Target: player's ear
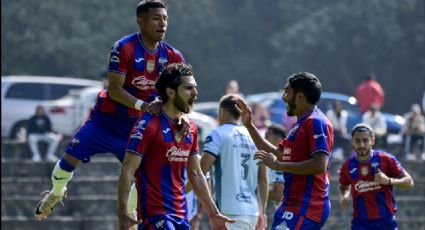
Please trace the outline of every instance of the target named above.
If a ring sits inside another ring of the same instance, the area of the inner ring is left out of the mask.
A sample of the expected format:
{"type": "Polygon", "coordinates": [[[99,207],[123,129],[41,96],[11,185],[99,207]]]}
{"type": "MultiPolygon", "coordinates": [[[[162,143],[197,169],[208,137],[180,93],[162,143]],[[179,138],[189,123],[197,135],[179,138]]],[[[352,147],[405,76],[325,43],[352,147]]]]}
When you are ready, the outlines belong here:
{"type": "Polygon", "coordinates": [[[174,98],[175,96],[176,91],[174,89],[167,87],[166,90],[166,94],[167,94],[169,98],[174,98]]]}
{"type": "Polygon", "coordinates": [[[137,17],[136,21],[140,28],[144,27],[143,26],[143,17],[141,16],[137,16],[137,17]]]}

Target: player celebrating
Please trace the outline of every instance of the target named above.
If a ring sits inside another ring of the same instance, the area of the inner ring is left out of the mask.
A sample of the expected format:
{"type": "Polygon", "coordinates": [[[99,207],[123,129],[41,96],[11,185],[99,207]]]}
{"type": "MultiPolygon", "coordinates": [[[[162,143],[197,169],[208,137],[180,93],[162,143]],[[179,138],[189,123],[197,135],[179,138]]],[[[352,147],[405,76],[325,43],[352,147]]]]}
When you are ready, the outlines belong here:
{"type": "MultiPolygon", "coordinates": [[[[140,33],[131,34],[117,41],[111,50],[108,70],[109,88],[100,92],[95,105],[87,121],[77,132],[67,147],[63,156],[57,163],[52,173],[53,189],[47,193],[37,206],[35,214],[38,219],[46,219],[51,213],[56,204],[66,196],[66,186],[72,178],[74,171],[80,162],[88,163],[93,154],[111,152],[122,162],[124,158],[126,144],[133,125],[141,111],[147,111],[155,114],[159,113],[159,104],[154,101],[157,95],[155,87],[161,68],[169,63],[185,62],[181,53],[162,41],[167,28],[167,14],[165,5],[159,0],[144,0],[137,5],[137,23],[140,29],[140,33]]],[[[138,199],[132,196],[133,200],[138,199]]],[[[137,195],[134,191],[132,194],[137,195]]]]}
{"type": "Polygon", "coordinates": [[[297,121],[289,132],[287,137],[276,147],[263,138],[252,123],[250,108],[241,99],[237,102],[244,123],[259,150],[255,155],[254,159],[258,159],[267,166],[275,170],[283,170],[284,180],[284,194],[281,206],[276,212],[272,229],[320,229],[328,218],[330,210],[328,169],[331,150],[333,145],[333,128],[330,122],[322,112],[316,106],[321,94],[321,84],[318,78],[311,73],[301,72],[289,77],[285,86],[282,98],[287,105],[287,115],[297,117],[297,121]]]}
{"type": "Polygon", "coordinates": [[[200,168],[198,155],[198,135],[196,126],[191,122],[190,134],[182,138],[176,136],[177,126],[176,122],[180,113],[190,113],[197,96],[197,86],[192,71],[191,66],[180,63],[169,65],[163,69],[156,85],[159,94],[163,100],[160,116],[155,116],[150,113],[143,113],[135,125],[130,137],[119,180],[118,197],[118,217],[121,230],[126,229],[133,224],[141,222],[129,217],[126,213],[128,196],[132,177],[135,175],[138,194],[138,219],[143,221],[143,229],[190,229],[187,217],[187,206],[184,187],[185,183],[184,173],[186,169],[189,181],[202,206],[208,213],[212,229],[227,229],[225,222],[235,222],[220,214],[209,193],[207,183],[200,168]]]}
{"type": "Polygon", "coordinates": [[[374,133],[371,127],[366,124],[358,124],[352,130],[352,144],[356,154],[347,159],[341,167],[339,180],[340,184],[340,204],[342,208],[348,208],[349,199],[351,190],[353,201],[353,218],[351,224],[352,229],[397,230],[397,223],[394,215],[397,209],[392,189],[393,187],[404,188],[413,188],[414,183],[411,177],[400,164],[396,158],[392,155],[383,151],[373,150],[372,147],[374,143],[374,133]]]}

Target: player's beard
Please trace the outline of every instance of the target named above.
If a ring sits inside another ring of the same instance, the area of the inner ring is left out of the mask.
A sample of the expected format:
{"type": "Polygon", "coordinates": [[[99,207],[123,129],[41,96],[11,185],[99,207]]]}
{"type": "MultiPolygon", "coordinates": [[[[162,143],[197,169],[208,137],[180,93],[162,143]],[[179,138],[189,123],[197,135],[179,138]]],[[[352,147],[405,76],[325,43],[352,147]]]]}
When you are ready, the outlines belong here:
{"type": "Polygon", "coordinates": [[[190,110],[189,106],[185,102],[181,96],[177,93],[176,96],[175,100],[173,101],[173,105],[181,112],[185,113],[189,113],[190,111],[190,110]]]}
{"type": "Polygon", "coordinates": [[[371,146],[370,146],[366,148],[357,148],[353,146],[355,151],[356,152],[358,157],[363,158],[363,159],[370,155],[371,150],[371,146]]]}
{"type": "Polygon", "coordinates": [[[289,116],[293,116],[295,115],[294,112],[295,108],[296,110],[295,96],[293,96],[290,100],[286,102],[288,106],[287,107],[287,115],[289,116]]]}

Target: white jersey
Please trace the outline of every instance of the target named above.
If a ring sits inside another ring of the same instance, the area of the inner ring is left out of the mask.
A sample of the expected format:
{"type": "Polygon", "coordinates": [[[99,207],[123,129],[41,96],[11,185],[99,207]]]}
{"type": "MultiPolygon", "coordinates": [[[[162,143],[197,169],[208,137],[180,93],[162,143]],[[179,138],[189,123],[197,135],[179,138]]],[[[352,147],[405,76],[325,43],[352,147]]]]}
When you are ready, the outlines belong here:
{"type": "Polygon", "coordinates": [[[244,126],[231,124],[224,124],[210,132],[205,141],[203,151],[216,156],[216,160],[214,164],[214,176],[215,186],[216,202],[221,212],[225,214],[240,215],[257,215],[259,214],[257,197],[255,191],[257,187],[258,173],[258,167],[257,162],[252,159],[257,149],[247,130],[244,126]]]}

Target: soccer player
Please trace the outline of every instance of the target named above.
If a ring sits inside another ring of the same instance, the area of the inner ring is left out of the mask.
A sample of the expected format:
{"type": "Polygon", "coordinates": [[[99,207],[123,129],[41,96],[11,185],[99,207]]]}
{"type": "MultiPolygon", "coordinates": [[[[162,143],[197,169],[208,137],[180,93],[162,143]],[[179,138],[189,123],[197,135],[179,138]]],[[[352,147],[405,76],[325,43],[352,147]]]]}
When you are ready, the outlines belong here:
{"type": "MultiPolygon", "coordinates": [[[[56,204],[61,201],[67,194],[66,186],[72,178],[74,171],[80,162],[88,163],[93,154],[111,152],[122,162],[124,158],[127,141],[133,125],[142,111],[147,111],[155,114],[159,113],[159,104],[154,100],[157,96],[155,85],[162,67],[170,63],[184,62],[184,58],[180,52],[162,41],[167,28],[167,13],[165,5],[160,0],[144,0],[138,4],[136,12],[137,16],[137,23],[140,29],[140,33],[135,33],[124,37],[115,43],[111,50],[110,55],[108,73],[109,87],[99,93],[96,103],[87,121],[77,132],[65,150],[65,153],[57,163],[53,170],[51,179],[53,184],[53,189],[46,194],[36,207],[35,215],[39,219],[46,219],[51,213],[56,204]]],[[[132,194],[138,195],[134,191],[132,194]]]]}
{"type": "Polygon", "coordinates": [[[352,130],[352,145],[356,153],[344,162],[339,171],[339,182],[340,204],[342,208],[348,208],[349,205],[350,191],[353,199],[353,218],[351,224],[351,229],[396,230],[397,226],[395,215],[397,208],[394,197],[393,191],[393,187],[409,189],[414,187],[414,183],[411,177],[405,170],[394,156],[384,151],[371,149],[375,141],[373,129],[368,124],[357,124],[352,130]]]}
{"type": "MultiPolygon", "coordinates": [[[[224,215],[237,220],[234,224],[228,225],[229,229],[265,229],[267,224],[266,210],[268,191],[268,187],[267,168],[263,165],[259,165],[252,159],[257,149],[246,128],[240,124],[240,115],[235,107],[237,99],[241,98],[235,94],[227,94],[221,98],[218,113],[218,121],[220,126],[212,130],[206,138],[201,161],[201,168],[204,173],[208,172],[214,164],[215,178],[214,183],[217,206],[224,215]],[[258,188],[258,199],[256,194],[258,188]]],[[[199,222],[199,215],[195,215],[199,222]]]]}
{"type": "Polygon", "coordinates": [[[255,155],[254,159],[259,159],[261,163],[275,170],[283,171],[284,179],[284,195],[282,204],[276,212],[272,229],[320,229],[328,218],[330,210],[329,191],[329,177],[328,170],[331,151],[333,144],[333,128],[330,122],[322,112],[316,106],[321,94],[321,83],[315,75],[305,72],[292,74],[287,80],[282,97],[287,106],[287,115],[297,117],[297,121],[289,132],[287,137],[276,147],[264,139],[252,123],[251,110],[242,100],[238,101],[238,109],[241,114],[243,123],[247,128],[259,151],[255,155]]]}
{"type": "Polygon", "coordinates": [[[155,116],[150,113],[143,113],[133,128],[128,142],[127,149],[119,180],[118,195],[118,217],[121,230],[126,229],[133,224],[143,222],[143,226],[139,226],[139,229],[165,229],[169,230],[180,229],[189,229],[187,210],[184,173],[186,169],[189,181],[197,197],[208,214],[212,229],[228,229],[225,224],[234,221],[220,214],[210,195],[207,183],[200,168],[198,155],[198,135],[196,126],[190,122],[190,132],[186,137],[176,136],[178,126],[177,121],[181,112],[189,114],[197,97],[197,85],[190,65],[176,63],[166,66],[161,72],[160,77],[156,85],[157,90],[163,101],[160,116],[155,116]],[[138,201],[137,212],[139,221],[130,218],[126,212],[128,195],[133,174],[136,178],[136,186],[138,193],[138,201]]]}

